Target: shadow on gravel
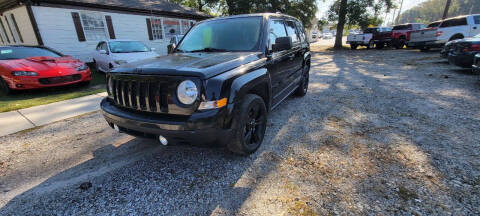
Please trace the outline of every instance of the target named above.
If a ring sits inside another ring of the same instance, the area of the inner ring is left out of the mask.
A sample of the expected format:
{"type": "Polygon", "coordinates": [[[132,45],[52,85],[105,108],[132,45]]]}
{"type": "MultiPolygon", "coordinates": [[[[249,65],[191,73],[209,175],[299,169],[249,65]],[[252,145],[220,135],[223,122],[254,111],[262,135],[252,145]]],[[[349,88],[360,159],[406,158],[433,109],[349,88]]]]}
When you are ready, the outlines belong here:
{"type": "MultiPolygon", "coordinates": [[[[339,51],[313,54],[309,93],[303,98],[289,98],[269,115],[269,124],[264,143],[256,153],[246,157],[235,156],[222,149],[176,146],[162,147],[152,141],[137,139],[110,145],[94,151],[93,158],[58,174],[16,197],[0,210],[0,214],[116,214],[197,215],[236,215],[317,214],[321,215],[347,213],[357,215],[380,213],[393,215],[404,214],[417,214],[436,215],[457,212],[474,215],[474,208],[480,193],[462,184],[473,184],[478,169],[468,162],[476,157],[465,157],[471,150],[467,144],[478,142],[478,128],[472,126],[472,121],[463,119],[473,112],[464,108],[465,99],[439,92],[452,86],[430,84],[444,82],[440,76],[447,70],[433,70],[432,80],[419,81],[418,85],[430,85],[424,89],[415,86],[408,89],[403,85],[422,73],[430,73],[394,64],[379,68],[375,65],[387,62],[395,55],[392,50],[368,50],[364,52],[339,51]],[[91,187],[78,188],[83,181],[92,183],[91,187]],[[451,180],[459,181],[460,187],[450,185],[451,180]]],[[[453,86],[460,91],[472,92],[472,87],[467,84],[453,86]]],[[[479,105],[478,89],[469,105],[479,105]]],[[[427,56],[433,54],[415,52],[427,56]]]]}

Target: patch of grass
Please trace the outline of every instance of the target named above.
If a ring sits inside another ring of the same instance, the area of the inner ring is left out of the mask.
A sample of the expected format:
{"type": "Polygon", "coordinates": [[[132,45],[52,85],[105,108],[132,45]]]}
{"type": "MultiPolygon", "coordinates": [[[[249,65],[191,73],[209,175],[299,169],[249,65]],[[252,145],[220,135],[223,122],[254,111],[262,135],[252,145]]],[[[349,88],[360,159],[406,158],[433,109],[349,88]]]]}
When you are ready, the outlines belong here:
{"type": "Polygon", "coordinates": [[[10,94],[6,96],[0,96],[0,112],[6,112],[30,107],[47,104],[60,101],[71,99],[94,94],[104,92],[105,90],[105,73],[97,72],[92,68],[92,79],[89,85],[81,84],[67,86],[38,89],[29,90],[15,91],[10,94]]]}

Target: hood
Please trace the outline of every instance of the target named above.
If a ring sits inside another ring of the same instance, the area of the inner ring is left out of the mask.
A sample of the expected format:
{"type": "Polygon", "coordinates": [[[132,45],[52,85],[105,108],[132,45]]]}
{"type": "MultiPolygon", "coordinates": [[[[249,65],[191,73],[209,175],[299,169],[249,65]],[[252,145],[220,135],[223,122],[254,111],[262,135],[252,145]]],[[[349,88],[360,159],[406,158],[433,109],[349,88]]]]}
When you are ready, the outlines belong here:
{"type": "Polygon", "coordinates": [[[69,56],[59,57],[46,57],[31,57],[23,59],[7,60],[1,62],[4,66],[8,67],[12,71],[30,71],[37,72],[41,76],[50,76],[67,75],[77,73],[76,68],[82,66],[84,63],[80,61],[69,56]]]}
{"type": "Polygon", "coordinates": [[[259,59],[264,55],[260,52],[236,52],[218,53],[212,52],[214,53],[176,53],[154,58],[148,59],[127,64],[113,70],[112,73],[118,72],[121,73],[134,73],[154,75],[167,75],[190,76],[194,76],[206,79],[217,75],[240,66],[259,59]]]}
{"type": "Polygon", "coordinates": [[[132,62],[142,60],[159,56],[156,52],[150,51],[148,52],[141,52],[123,53],[111,53],[111,57],[115,60],[122,60],[128,62],[132,62]]]}

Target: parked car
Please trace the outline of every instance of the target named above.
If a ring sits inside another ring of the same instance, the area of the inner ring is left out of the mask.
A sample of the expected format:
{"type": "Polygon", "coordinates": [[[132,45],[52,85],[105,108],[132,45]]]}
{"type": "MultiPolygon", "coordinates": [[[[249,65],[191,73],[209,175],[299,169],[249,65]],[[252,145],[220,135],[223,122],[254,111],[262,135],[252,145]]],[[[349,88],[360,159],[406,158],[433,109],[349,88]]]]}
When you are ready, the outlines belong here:
{"type": "Polygon", "coordinates": [[[78,60],[49,48],[41,46],[0,46],[0,93],[7,94],[12,90],[34,89],[48,87],[68,85],[83,82],[88,83],[91,79],[91,72],[88,66],[84,63],[78,60]]]}
{"type": "Polygon", "coordinates": [[[167,47],[167,52],[170,53],[175,49],[176,44],[180,44],[179,43],[183,37],[185,35],[176,35],[172,37],[171,37],[169,45],[167,47]]]}
{"type": "Polygon", "coordinates": [[[480,53],[477,53],[474,58],[474,64],[472,65],[473,71],[474,72],[478,74],[479,72],[480,74],[480,53]]]}
{"type": "Polygon", "coordinates": [[[329,33],[324,33],[323,35],[323,39],[332,39],[333,38],[333,34],[328,32],[329,33]]]}
{"type": "Polygon", "coordinates": [[[416,31],[411,33],[410,40],[408,44],[409,47],[417,48],[423,50],[427,50],[431,48],[438,48],[442,47],[449,41],[471,37],[480,33],[480,15],[476,14],[474,15],[460,16],[452,18],[446,19],[440,22],[435,22],[428,26],[432,27],[425,29],[416,31]]]}
{"type": "Polygon", "coordinates": [[[116,68],[107,73],[108,95],[101,103],[104,117],[111,127],[121,132],[158,139],[163,144],[185,142],[196,144],[221,144],[233,152],[241,154],[252,154],[262,143],[267,124],[267,113],[271,111],[291,94],[303,96],[307,93],[309,79],[310,59],[309,45],[302,22],[291,16],[273,13],[264,13],[214,18],[197,23],[184,37],[173,53],[161,57],[133,63],[116,68]]]}
{"type": "Polygon", "coordinates": [[[471,68],[474,63],[474,58],[476,54],[480,53],[480,34],[472,38],[468,38],[460,40],[456,40],[449,45],[451,46],[450,50],[448,54],[448,59],[451,64],[462,67],[467,68],[471,68]]]}
{"type": "Polygon", "coordinates": [[[373,28],[368,28],[361,34],[352,34],[347,36],[347,44],[350,44],[351,49],[354,50],[359,46],[365,46],[369,49],[378,48],[376,49],[381,49],[385,46],[390,46],[392,38],[392,28],[388,27],[371,27],[373,28]]]}
{"type": "Polygon", "coordinates": [[[95,51],[93,53],[92,57],[98,71],[106,72],[120,65],[132,62],[155,57],[159,56],[154,50],[156,49],[147,47],[146,45],[139,41],[129,40],[110,40],[108,41],[100,41],[97,46],[95,51]]]}
{"type": "Polygon", "coordinates": [[[426,28],[425,24],[417,23],[406,23],[408,24],[403,24],[394,26],[392,30],[392,45],[397,49],[405,48],[404,47],[407,43],[409,41],[411,32],[417,30],[426,28]]]}

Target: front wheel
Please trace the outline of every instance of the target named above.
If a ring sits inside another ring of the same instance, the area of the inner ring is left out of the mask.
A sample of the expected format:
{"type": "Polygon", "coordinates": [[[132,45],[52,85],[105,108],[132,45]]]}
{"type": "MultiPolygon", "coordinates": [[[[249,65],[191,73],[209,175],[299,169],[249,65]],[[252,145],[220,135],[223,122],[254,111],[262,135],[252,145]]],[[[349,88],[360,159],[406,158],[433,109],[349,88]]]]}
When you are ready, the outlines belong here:
{"type": "Polygon", "coordinates": [[[373,40],[370,40],[368,45],[367,48],[367,49],[371,49],[375,48],[375,44],[373,40]]]}
{"type": "Polygon", "coordinates": [[[7,83],[0,77],[0,95],[8,95],[11,91],[11,90],[7,83]]]}
{"type": "Polygon", "coordinates": [[[403,49],[406,43],[404,39],[401,39],[395,43],[395,48],[398,49],[403,49]]]}
{"type": "Polygon", "coordinates": [[[253,94],[247,94],[243,99],[239,108],[235,113],[233,124],[234,130],[232,140],[227,141],[227,148],[232,152],[243,155],[251,154],[257,150],[263,141],[266,128],[267,118],[267,111],[263,99],[257,95],[253,94]]]}
{"type": "Polygon", "coordinates": [[[353,44],[351,44],[350,47],[352,50],[356,50],[358,46],[359,45],[353,44]]]}
{"type": "Polygon", "coordinates": [[[385,44],[383,43],[380,43],[376,44],[376,49],[383,49],[385,44]]]}

